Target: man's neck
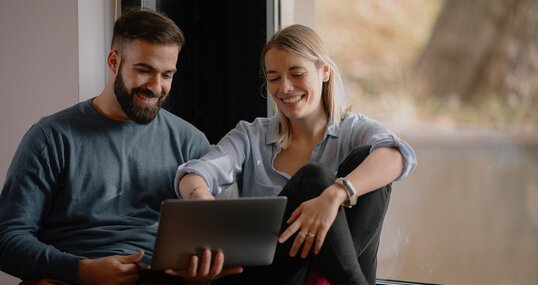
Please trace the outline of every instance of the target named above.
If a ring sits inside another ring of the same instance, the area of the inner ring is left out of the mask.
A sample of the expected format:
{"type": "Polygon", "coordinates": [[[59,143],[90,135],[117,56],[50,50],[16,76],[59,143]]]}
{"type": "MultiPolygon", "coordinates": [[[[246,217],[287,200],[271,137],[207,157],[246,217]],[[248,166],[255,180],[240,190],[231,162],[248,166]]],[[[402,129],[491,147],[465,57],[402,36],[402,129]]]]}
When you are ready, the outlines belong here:
{"type": "Polygon", "coordinates": [[[122,121],[130,121],[127,117],[122,110],[120,105],[117,101],[113,93],[107,93],[104,90],[101,94],[92,100],[92,104],[95,109],[101,114],[106,117],[113,120],[122,121]]]}

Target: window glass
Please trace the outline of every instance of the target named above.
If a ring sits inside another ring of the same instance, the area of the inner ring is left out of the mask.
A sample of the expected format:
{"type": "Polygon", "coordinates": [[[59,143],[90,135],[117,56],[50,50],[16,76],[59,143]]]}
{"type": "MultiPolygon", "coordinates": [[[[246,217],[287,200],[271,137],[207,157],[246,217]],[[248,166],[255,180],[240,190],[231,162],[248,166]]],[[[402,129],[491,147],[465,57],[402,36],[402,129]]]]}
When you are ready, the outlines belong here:
{"type": "Polygon", "coordinates": [[[315,0],[314,27],[322,37],[344,76],[346,88],[354,110],[379,120],[391,128],[415,148],[418,159],[417,169],[406,180],[394,183],[390,206],[385,221],[378,257],[378,278],[449,284],[538,284],[538,82],[536,78],[538,63],[537,34],[534,29],[538,24],[538,5],[532,1],[454,1],[428,0],[387,1],[371,0],[345,0],[333,1],[315,0]]]}

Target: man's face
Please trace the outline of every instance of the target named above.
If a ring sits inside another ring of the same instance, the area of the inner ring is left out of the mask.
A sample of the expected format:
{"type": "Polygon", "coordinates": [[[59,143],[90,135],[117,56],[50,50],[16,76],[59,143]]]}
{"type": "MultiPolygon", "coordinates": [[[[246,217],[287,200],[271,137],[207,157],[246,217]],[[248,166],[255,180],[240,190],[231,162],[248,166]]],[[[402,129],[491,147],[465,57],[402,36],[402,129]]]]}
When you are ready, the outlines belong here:
{"type": "Polygon", "coordinates": [[[121,69],[123,64],[120,64],[117,76],[114,82],[114,92],[119,103],[123,111],[130,120],[139,124],[146,124],[152,121],[158,113],[162,104],[168,95],[163,93],[157,94],[143,86],[132,88],[130,92],[125,85],[121,69]]]}
{"type": "Polygon", "coordinates": [[[142,124],[146,124],[150,122],[155,118],[168,95],[170,90],[173,76],[176,70],[175,67],[179,50],[178,46],[171,46],[157,45],[136,40],[124,48],[120,56],[120,62],[114,83],[114,90],[117,100],[128,119],[136,123],[142,124]]]}

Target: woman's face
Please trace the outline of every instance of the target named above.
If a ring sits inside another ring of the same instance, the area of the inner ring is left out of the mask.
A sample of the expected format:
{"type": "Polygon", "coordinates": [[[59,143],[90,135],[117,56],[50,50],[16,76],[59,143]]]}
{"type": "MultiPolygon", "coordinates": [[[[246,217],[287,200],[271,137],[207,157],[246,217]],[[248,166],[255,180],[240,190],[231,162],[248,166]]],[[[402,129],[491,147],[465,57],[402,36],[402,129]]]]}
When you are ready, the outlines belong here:
{"type": "Polygon", "coordinates": [[[298,56],[296,56],[285,50],[277,48],[270,48],[265,55],[265,63],[266,77],[268,88],[279,109],[291,120],[302,119],[312,116],[316,116],[324,112],[321,103],[322,86],[323,82],[328,80],[330,75],[329,68],[325,65],[321,65],[298,56]]]}

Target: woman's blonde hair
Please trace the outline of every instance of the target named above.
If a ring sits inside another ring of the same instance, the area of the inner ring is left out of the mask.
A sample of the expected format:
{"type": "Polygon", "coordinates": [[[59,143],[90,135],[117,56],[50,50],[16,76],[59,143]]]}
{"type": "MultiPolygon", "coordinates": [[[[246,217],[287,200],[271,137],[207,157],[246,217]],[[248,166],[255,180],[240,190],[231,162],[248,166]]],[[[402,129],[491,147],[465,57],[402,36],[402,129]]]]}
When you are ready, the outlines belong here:
{"type": "MultiPolygon", "coordinates": [[[[328,118],[337,123],[341,122],[346,113],[350,111],[350,107],[346,104],[344,90],[342,80],[337,66],[330,57],[320,37],[310,28],[299,24],[295,24],[282,29],[275,33],[266,44],[261,54],[261,68],[264,78],[266,78],[265,59],[265,55],[269,49],[274,48],[285,50],[295,55],[313,62],[318,66],[327,65],[330,69],[330,77],[328,81],[323,83],[321,101],[328,118]]],[[[280,120],[279,141],[283,149],[287,147],[291,141],[291,128],[289,119],[284,114],[275,103],[275,109],[280,120]]]]}

